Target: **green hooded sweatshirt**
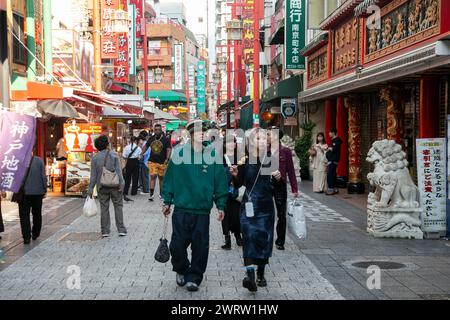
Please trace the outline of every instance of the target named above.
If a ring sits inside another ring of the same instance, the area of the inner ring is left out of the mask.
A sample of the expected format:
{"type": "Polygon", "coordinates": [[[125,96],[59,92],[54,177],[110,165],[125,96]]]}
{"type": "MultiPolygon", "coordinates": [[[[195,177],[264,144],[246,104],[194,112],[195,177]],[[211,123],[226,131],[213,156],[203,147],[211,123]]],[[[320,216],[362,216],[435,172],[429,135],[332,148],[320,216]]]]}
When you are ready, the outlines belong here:
{"type": "MultiPolygon", "coordinates": [[[[223,164],[219,163],[208,164],[212,161],[206,161],[200,152],[195,153],[189,142],[184,145],[177,147],[173,150],[173,154],[169,162],[167,170],[164,179],[162,194],[164,199],[164,204],[169,205],[173,204],[176,208],[189,213],[198,214],[210,214],[214,202],[219,210],[225,210],[228,197],[228,186],[226,173],[223,164]],[[180,163],[179,158],[181,158],[191,160],[187,163],[180,163]],[[195,164],[193,159],[201,159],[201,164],[195,164]]],[[[216,156],[212,146],[205,146],[202,154],[216,156]]]]}

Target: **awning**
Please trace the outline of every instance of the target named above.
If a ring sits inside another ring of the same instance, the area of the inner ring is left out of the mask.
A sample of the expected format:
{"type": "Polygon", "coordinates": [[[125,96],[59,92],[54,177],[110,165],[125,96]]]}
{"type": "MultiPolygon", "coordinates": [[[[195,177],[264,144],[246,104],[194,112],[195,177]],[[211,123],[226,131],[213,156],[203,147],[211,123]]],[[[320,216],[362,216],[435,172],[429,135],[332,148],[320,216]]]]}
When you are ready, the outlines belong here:
{"type": "Polygon", "coordinates": [[[172,131],[176,130],[180,128],[180,129],[185,127],[187,123],[187,121],[184,121],[178,120],[176,121],[171,121],[169,122],[165,125],[166,131],[172,131]]]}
{"type": "Polygon", "coordinates": [[[130,119],[141,118],[139,115],[133,114],[128,113],[123,111],[122,110],[113,108],[113,107],[108,106],[103,108],[103,118],[111,118],[126,119],[130,119]]]}
{"type": "Polygon", "coordinates": [[[221,113],[223,111],[227,110],[229,108],[234,106],[235,101],[234,100],[230,100],[232,101],[229,101],[221,105],[217,110],[217,114],[221,113]]]}
{"type": "Polygon", "coordinates": [[[328,43],[328,33],[322,33],[316,37],[307,45],[300,51],[300,54],[305,57],[316,51],[323,46],[328,43]]]}
{"type": "Polygon", "coordinates": [[[302,82],[301,75],[295,75],[295,76],[288,78],[277,83],[265,90],[264,91],[262,97],[262,102],[268,102],[276,99],[285,98],[297,98],[298,94],[303,88],[302,82]]]}
{"type": "MultiPolygon", "coordinates": [[[[149,94],[149,98],[153,99],[157,99],[162,102],[187,102],[186,95],[183,93],[175,91],[167,90],[161,90],[155,91],[151,90],[147,93],[149,94]]],[[[145,92],[141,92],[142,96],[145,92]]]]}
{"type": "Polygon", "coordinates": [[[132,91],[125,87],[119,84],[113,84],[110,89],[112,92],[125,93],[132,93],[132,91]]]}
{"type": "Polygon", "coordinates": [[[168,120],[166,121],[180,120],[180,119],[174,116],[169,113],[163,111],[155,107],[155,108],[144,107],[144,111],[149,112],[154,114],[154,119],[157,120],[168,120]]]}
{"type": "Polygon", "coordinates": [[[280,24],[278,28],[272,35],[269,39],[269,44],[272,45],[284,44],[285,39],[284,38],[285,25],[284,20],[284,19],[280,21],[280,24]]]}
{"type": "Polygon", "coordinates": [[[53,99],[63,99],[64,95],[63,94],[63,87],[56,85],[31,81],[27,81],[27,87],[26,91],[17,91],[11,90],[11,100],[32,100],[53,99]]]}

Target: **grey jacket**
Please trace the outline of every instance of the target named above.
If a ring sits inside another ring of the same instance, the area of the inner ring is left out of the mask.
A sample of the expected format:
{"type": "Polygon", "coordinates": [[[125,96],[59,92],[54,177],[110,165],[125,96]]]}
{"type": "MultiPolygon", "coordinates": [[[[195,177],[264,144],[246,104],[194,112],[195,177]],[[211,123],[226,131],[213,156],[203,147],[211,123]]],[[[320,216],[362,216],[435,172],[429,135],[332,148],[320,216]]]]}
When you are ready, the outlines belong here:
{"type": "MultiPolygon", "coordinates": [[[[103,150],[93,157],[91,164],[91,172],[89,189],[88,193],[92,194],[95,186],[97,186],[97,190],[100,189],[100,185],[101,177],[105,161],[105,158],[108,152],[107,150],[103,150]]],[[[106,167],[109,171],[114,172],[114,171],[118,174],[120,183],[120,189],[123,189],[125,184],[123,176],[120,162],[118,154],[115,152],[111,151],[107,160],[106,167]]]]}
{"type": "Polygon", "coordinates": [[[47,176],[46,176],[44,163],[42,159],[38,157],[34,156],[31,165],[28,176],[26,179],[24,186],[24,191],[25,195],[43,195],[47,193],[47,176]]]}

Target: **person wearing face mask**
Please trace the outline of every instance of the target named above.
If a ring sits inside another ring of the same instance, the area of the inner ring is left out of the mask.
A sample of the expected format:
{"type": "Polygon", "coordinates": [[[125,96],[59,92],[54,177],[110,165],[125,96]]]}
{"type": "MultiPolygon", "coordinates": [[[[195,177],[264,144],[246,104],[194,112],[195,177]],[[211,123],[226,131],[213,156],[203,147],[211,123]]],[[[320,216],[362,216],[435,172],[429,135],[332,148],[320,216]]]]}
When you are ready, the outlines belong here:
{"type": "Polygon", "coordinates": [[[328,149],[328,145],[326,144],[325,137],[324,133],[317,133],[316,142],[309,151],[311,168],[313,171],[313,192],[318,193],[323,193],[326,191],[327,169],[327,165],[326,152],[328,149]]]}

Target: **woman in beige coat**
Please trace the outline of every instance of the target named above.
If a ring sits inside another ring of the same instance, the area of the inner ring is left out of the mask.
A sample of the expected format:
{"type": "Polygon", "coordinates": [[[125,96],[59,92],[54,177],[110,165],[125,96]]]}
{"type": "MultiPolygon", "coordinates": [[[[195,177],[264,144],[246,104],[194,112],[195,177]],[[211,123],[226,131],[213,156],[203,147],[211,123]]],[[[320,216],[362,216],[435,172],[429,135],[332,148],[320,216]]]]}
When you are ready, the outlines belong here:
{"type": "Polygon", "coordinates": [[[324,133],[318,133],[316,138],[316,142],[311,148],[309,152],[310,156],[311,169],[313,170],[313,191],[317,193],[322,193],[326,191],[327,166],[326,151],[328,147],[325,141],[325,137],[324,133]]]}

